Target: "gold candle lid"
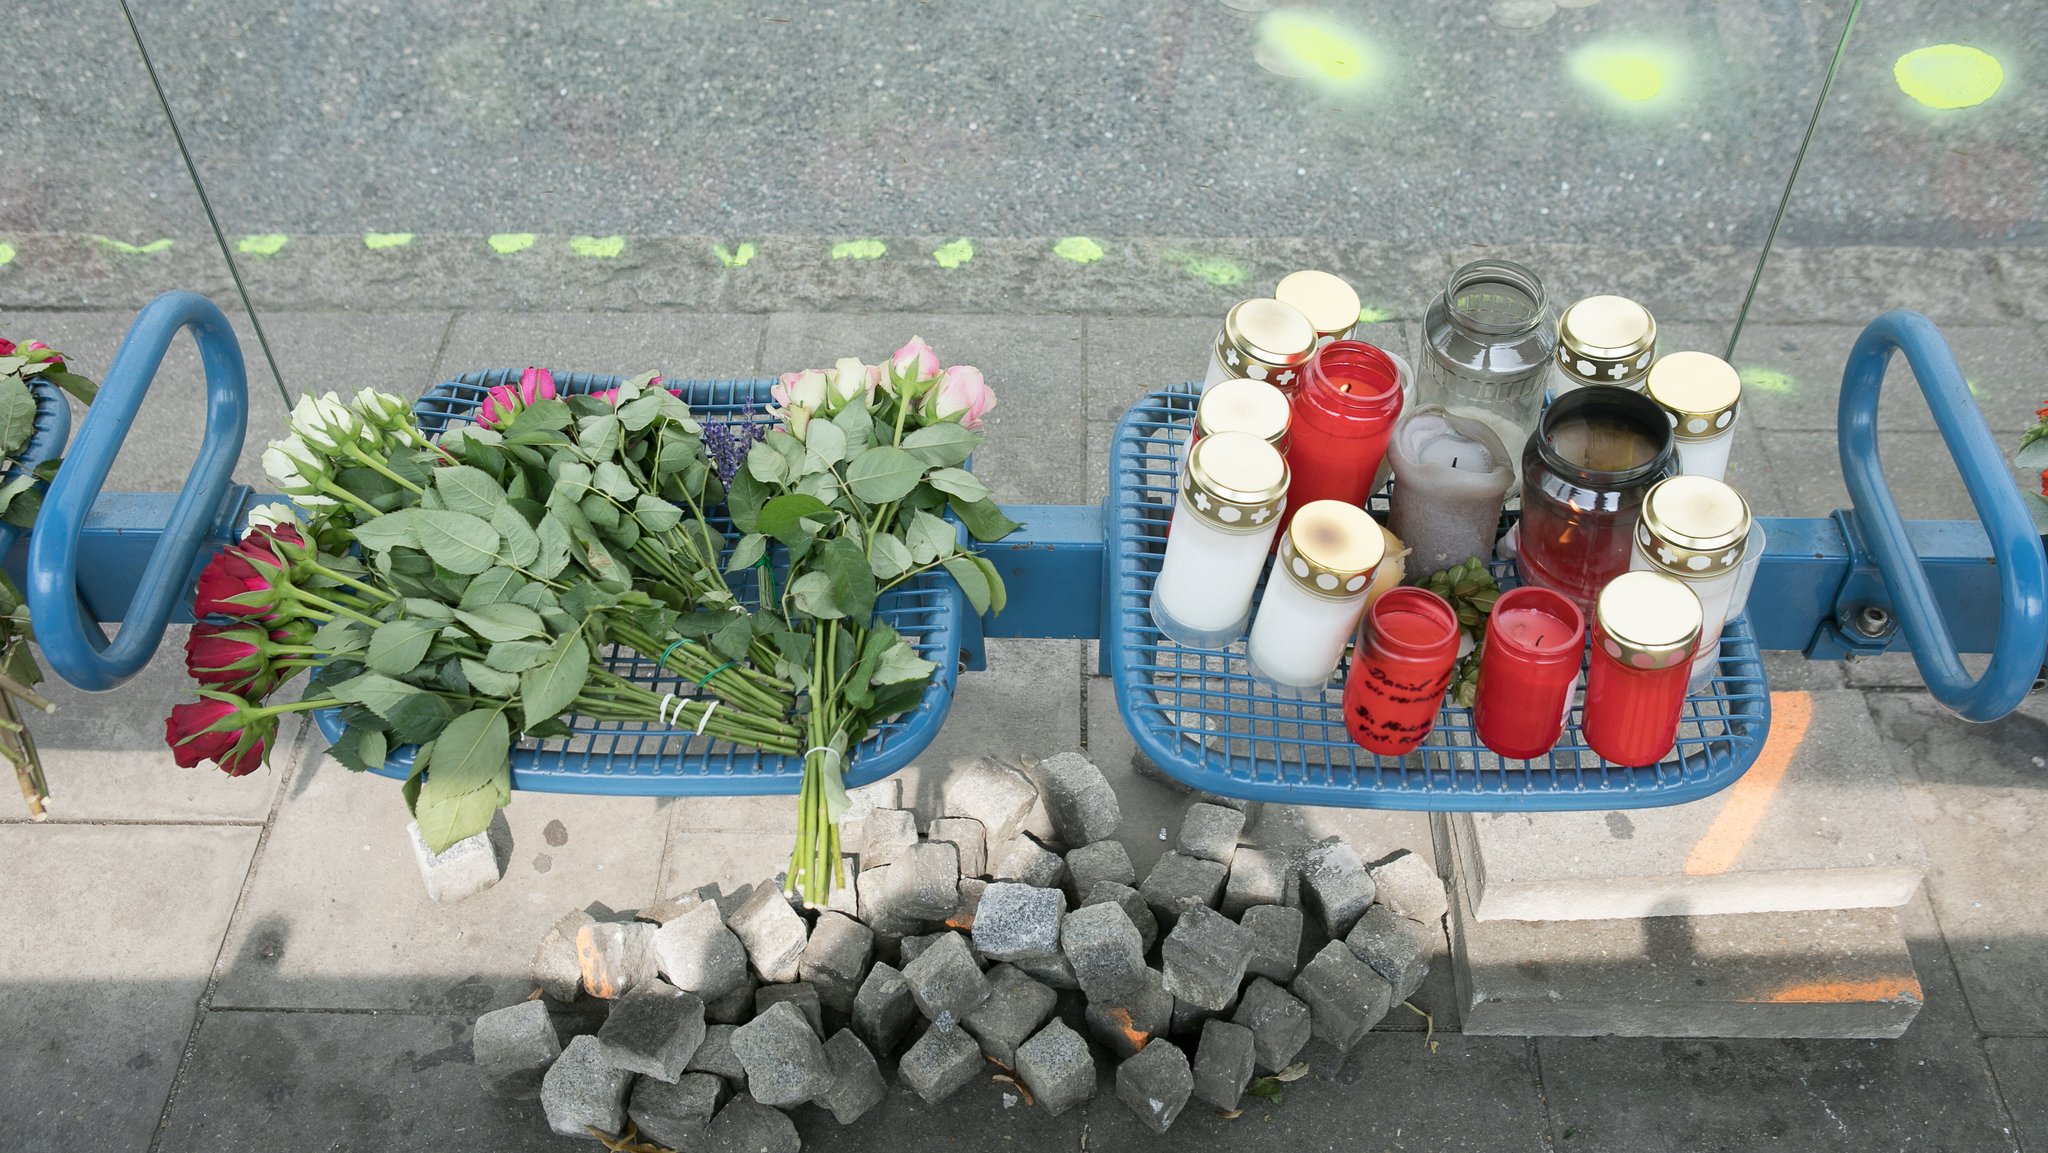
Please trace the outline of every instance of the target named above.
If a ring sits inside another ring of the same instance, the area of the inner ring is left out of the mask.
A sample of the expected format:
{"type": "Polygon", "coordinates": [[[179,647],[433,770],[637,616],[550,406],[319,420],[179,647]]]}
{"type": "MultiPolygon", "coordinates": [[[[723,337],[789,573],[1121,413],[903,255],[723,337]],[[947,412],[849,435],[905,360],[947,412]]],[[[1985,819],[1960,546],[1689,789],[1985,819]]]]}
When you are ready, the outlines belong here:
{"type": "Polygon", "coordinates": [[[1350,285],[1335,275],[1317,270],[1301,270],[1284,277],[1275,288],[1274,298],[1293,306],[1305,315],[1321,338],[1345,339],[1358,322],[1361,309],[1359,297],[1350,285]]]}
{"type": "Polygon", "coordinates": [[[1308,360],[1316,345],[1317,333],[1309,320],[1295,306],[1270,298],[1254,298],[1238,303],[1225,317],[1215,353],[1223,365],[1236,376],[1269,382],[1283,389],[1290,389],[1297,383],[1300,369],[1308,360]]]}
{"type": "Polygon", "coordinates": [[[1291,419],[1291,406],[1286,395],[1271,384],[1246,378],[1223,381],[1202,394],[1199,400],[1195,418],[1195,427],[1199,437],[1224,432],[1241,432],[1256,436],[1271,444],[1279,445],[1287,435],[1291,419]]]}
{"type": "Polygon", "coordinates": [[[1618,575],[1603,588],[1596,602],[1595,618],[1602,635],[1601,643],[1608,655],[1636,669],[1659,669],[1689,662],[1703,625],[1703,610],[1697,595],[1681,580],[1660,572],[1637,570],[1618,575]]]}
{"type": "Polygon", "coordinates": [[[1645,392],[1664,409],[1672,422],[1674,439],[1693,441],[1711,439],[1728,429],[1734,421],[1741,394],[1741,381],[1736,371],[1725,361],[1704,351],[1673,352],[1655,363],[1649,374],[1645,392]]]}
{"type": "Polygon", "coordinates": [[[1183,499],[1199,518],[1228,533],[1255,533],[1270,526],[1283,508],[1290,476],[1283,457],[1274,446],[1248,433],[1222,432],[1199,439],[1190,450],[1182,484],[1183,499]]]}
{"type": "Polygon", "coordinates": [[[1279,564],[1303,590],[1324,599],[1340,601],[1363,595],[1385,553],[1386,538],[1377,522],[1360,507],[1336,500],[1321,500],[1308,503],[1295,512],[1278,549],[1279,564]]]}
{"type": "Polygon", "coordinates": [[[1558,362],[1570,375],[1589,382],[1630,386],[1651,367],[1657,330],[1653,316],[1641,304],[1620,296],[1602,295],[1580,300],[1565,309],[1559,320],[1558,362]]]}
{"type": "Polygon", "coordinates": [[[1696,579],[1710,578],[1734,568],[1742,559],[1752,517],[1743,496],[1725,482],[1706,476],[1680,474],[1655,483],[1645,496],[1637,532],[1640,550],[1655,566],[1674,575],[1696,579]]]}

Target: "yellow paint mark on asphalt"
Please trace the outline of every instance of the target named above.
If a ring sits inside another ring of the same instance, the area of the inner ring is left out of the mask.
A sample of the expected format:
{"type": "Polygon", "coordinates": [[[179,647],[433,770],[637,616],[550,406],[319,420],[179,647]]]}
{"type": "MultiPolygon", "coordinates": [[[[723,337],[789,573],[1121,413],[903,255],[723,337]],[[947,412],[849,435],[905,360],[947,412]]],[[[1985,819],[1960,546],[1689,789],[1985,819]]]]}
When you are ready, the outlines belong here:
{"type": "Polygon", "coordinates": [[[1957,44],[1938,44],[1917,49],[1899,56],[1893,67],[1894,79],[1903,93],[1926,107],[1942,110],[1953,110],[1976,106],[1989,100],[2002,87],[2004,72],[2001,63],[1994,57],[1976,48],[1957,44]]]}
{"type": "Polygon", "coordinates": [[[537,236],[532,233],[497,233],[488,237],[487,242],[494,252],[502,256],[513,255],[531,248],[537,242],[537,236]]]}
{"type": "Polygon", "coordinates": [[[16,248],[11,244],[0,241],[0,266],[5,266],[13,262],[16,255],[16,248]]]}
{"type": "Polygon", "coordinates": [[[239,241],[237,247],[241,254],[256,256],[271,256],[276,254],[286,246],[289,239],[286,234],[274,233],[245,236],[239,241]]]}
{"type": "Polygon", "coordinates": [[[1690,876],[1719,876],[1733,866],[1758,829],[1809,729],[1813,710],[1812,694],[1802,691],[1772,692],[1770,736],[1747,772],[1728,792],[1726,802],[1688,857],[1684,871],[1690,876]]]}
{"type": "Polygon", "coordinates": [[[1903,975],[1855,980],[1806,982],[1785,986],[1755,1000],[1765,1003],[1849,1003],[1854,1002],[1924,1000],[1923,990],[1915,975],[1908,973],[1903,975]]]}
{"type": "Polygon", "coordinates": [[[1327,17],[1295,9],[1272,10],[1260,19],[1256,30],[1269,68],[1282,74],[1301,77],[1332,88],[1356,88],[1366,81],[1371,71],[1372,45],[1343,25],[1327,17]]]}
{"type": "Polygon", "coordinates": [[[1571,57],[1570,72],[1581,84],[1621,101],[1624,106],[1643,104],[1654,100],[1667,90],[1675,70],[1674,62],[1668,54],[1656,49],[1593,44],[1580,49],[1571,57]]]}
{"type": "Polygon", "coordinates": [[[1064,238],[1055,244],[1053,250],[1055,255],[1072,262],[1085,265],[1100,261],[1105,253],[1099,243],[1085,236],[1073,236],[1064,238]]]}
{"type": "Polygon", "coordinates": [[[1358,323],[1365,324],[1383,323],[1393,319],[1393,313],[1388,310],[1370,306],[1362,306],[1359,312],[1358,323]]]}
{"type": "Polygon", "coordinates": [[[167,251],[173,247],[173,240],[169,238],[161,238],[139,246],[128,242],[105,236],[96,235],[91,238],[105,248],[122,255],[149,255],[167,251]]]}
{"type": "Polygon", "coordinates": [[[743,242],[738,245],[736,250],[728,250],[724,245],[714,245],[714,252],[727,268],[744,268],[757,254],[756,246],[749,242],[743,242]]]}
{"type": "Polygon", "coordinates": [[[410,244],[414,239],[414,234],[407,232],[394,232],[390,233],[365,233],[364,242],[366,248],[373,251],[402,247],[410,244]]]}
{"type": "Polygon", "coordinates": [[[939,246],[933,253],[933,258],[940,267],[950,269],[959,267],[974,259],[974,249],[971,241],[962,238],[939,246]]]}
{"type": "Polygon", "coordinates": [[[830,253],[832,260],[870,260],[879,259],[887,253],[886,245],[879,239],[858,239],[834,243],[830,253]]]}
{"type": "Polygon", "coordinates": [[[1788,394],[1797,390],[1797,381],[1789,373],[1767,368],[1745,368],[1738,371],[1738,377],[1745,389],[1777,394],[1788,394]]]}
{"type": "Polygon", "coordinates": [[[617,235],[605,237],[579,236],[570,238],[569,243],[572,250],[579,255],[590,258],[605,259],[617,258],[625,249],[625,237],[617,235]]]}
{"type": "Polygon", "coordinates": [[[1247,272],[1241,264],[1228,258],[1182,253],[1168,253],[1169,258],[1180,261],[1182,269],[1185,273],[1218,288],[1232,287],[1242,283],[1247,279],[1247,272]]]}

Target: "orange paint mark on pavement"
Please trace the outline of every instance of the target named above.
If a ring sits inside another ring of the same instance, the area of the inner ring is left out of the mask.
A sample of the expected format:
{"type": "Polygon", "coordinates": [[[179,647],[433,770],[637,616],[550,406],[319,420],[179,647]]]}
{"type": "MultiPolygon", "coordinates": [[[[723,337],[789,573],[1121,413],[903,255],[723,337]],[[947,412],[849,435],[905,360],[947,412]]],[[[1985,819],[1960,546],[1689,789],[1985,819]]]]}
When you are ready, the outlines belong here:
{"type": "Polygon", "coordinates": [[[1770,734],[1757,758],[1745,775],[1730,789],[1726,803],[1689,856],[1684,870],[1688,876],[1716,876],[1731,868],[1758,828],[1809,728],[1812,716],[1812,695],[1806,691],[1771,693],[1772,722],[1770,734]]]}
{"type": "Polygon", "coordinates": [[[584,925],[577,931],[576,948],[584,986],[593,996],[603,999],[615,999],[618,994],[616,974],[597,945],[594,926],[584,925]]]}
{"type": "Polygon", "coordinates": [[[1911,973],[1902,976],[1877,978],[1853,981],[1824,981],[1790,985],[1758,999],[1767,1003],[1842,1003],[1890,1000],[1923,1000],[1922,986],[1911,973]]]}

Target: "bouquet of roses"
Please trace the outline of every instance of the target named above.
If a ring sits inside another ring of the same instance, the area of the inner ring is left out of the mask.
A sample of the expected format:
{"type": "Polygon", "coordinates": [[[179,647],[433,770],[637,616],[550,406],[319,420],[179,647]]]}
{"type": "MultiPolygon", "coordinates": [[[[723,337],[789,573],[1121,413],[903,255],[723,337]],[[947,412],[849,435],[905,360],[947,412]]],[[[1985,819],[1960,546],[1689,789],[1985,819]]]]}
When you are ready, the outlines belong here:
{"type": "Polygon", "coordinates": [[[689,408],[649,377],[599,396],[558,396],[548,373],[530,369],[521,385],[488,398],[476,424],[428,442],[399,398],[365,390],[347,403],[332,395],[300,401],[288,436],[265,453],[265,470],[305,514],[278,506],[259,511],[246,538],[215,556],[200,577],[195,616],[187,663],[204,699],[172,710],[166,738],[186,766],[210,759],[234,776],[261,764],[283,713],[336,708],[347,725],[331,751],[352,770],[380,766],[399,745],[419,746],[404,792],[428,844],[437,850],[480,831],[509,796],[509,751],[516,732],[542,739],[567,735],[564,716],[681,725],[712,737],[789,755],[799,751],[790,683],[683,634],[679,621],[738,610],[718,572],[720,537],[703,515],[724,493],[689,408]],[[602,656],[609,645],[625,646],[702,687],[706,695],[661,694],[609,671],[602,656]],[[319,669],[298,701],[265,702],[307,667],[319,669]]]}
{"type": "Polygon", "coordinates": [[[847,802],[841,774],[848,756],[874,723],[907,709],[919,699],[934,671],[894,629],[873,619],[878,598],[925,572],[942,568],[958,583],[977,613],[1002,610],[1004,585],[993,564],[962,546],[958,525],[980,541],[996,541],[1017,527],[991,500],[989,489],[963,466],[982,438],[978,429],[996,399],[978,370],[961,364],[942,370],[934,350],[915,337],[880,366],[843,358],[831,369],[785,374],[773,391],[781,424],[750,450],[728,496],[732,523],[743,533],[726,565],[736,571],[759,563],[774,544],[788,555],[788,573],[778,594],[764,598],[751,627],[780,654],[779,671],[808,694],[804,715],[805,771],[799,801],[799,829],[787,882],[813,903],[823,903],[840,877],[837,819],[847,802]]]}
{"type": "MultiPolygon", "coordinates": [[[[92,381],[71,371],[63,354],[37,340],[20,345],[0,337],[0,521],[24,530],[32,528],[47,484],[62,461],[53,458],[25,471],[15,461],[33,438],[37,408],[31,384],[43,381],[90,403],[97,389],[92,381]]],[[[49,793],[36,745],[24,724],[16,701],[43,712],[54,712],[54,705],[34,691],[44,677],[32,647],[33,634],[25,599],[9,578],[0,572],[0,751],[12,764],[32,819],[45,820],[49,793]]]]}

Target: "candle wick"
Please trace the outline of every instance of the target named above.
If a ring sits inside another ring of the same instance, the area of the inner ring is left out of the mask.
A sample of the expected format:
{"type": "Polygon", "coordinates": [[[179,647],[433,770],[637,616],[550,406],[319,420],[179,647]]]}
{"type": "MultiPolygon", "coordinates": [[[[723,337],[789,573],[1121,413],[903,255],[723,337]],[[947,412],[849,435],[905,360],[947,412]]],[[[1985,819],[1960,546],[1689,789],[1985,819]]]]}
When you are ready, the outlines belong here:
{"type": "Polygon", "coordinates": [[[1458,459],[1455,454],[1451,462],[1453,468],[1456,468],[1458,459]]]}

